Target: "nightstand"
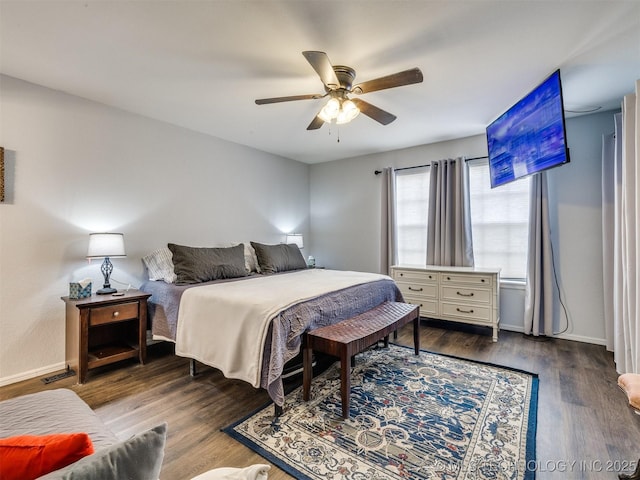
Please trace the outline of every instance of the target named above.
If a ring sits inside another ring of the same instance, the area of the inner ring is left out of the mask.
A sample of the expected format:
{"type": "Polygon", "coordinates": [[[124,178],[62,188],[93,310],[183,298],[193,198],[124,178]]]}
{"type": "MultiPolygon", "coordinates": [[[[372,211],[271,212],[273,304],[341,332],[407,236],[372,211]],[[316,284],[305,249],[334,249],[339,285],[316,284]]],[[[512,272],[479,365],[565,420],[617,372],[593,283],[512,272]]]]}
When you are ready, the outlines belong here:
{"type": "Polygon", "coordinates": [[[77,369],[78,381],[81,384],[85,382],[88,370],[123,360],[137,357],[140,363],[144,363],[146,359],[146,343],[147,299],[152,295],[136,290],[130,290],[121,296],[105,295],[94,295],[88,298],[75,300],[68,297],[62,297],[66,305],[66,336],[65,359],[68,367],[77,369]]]}

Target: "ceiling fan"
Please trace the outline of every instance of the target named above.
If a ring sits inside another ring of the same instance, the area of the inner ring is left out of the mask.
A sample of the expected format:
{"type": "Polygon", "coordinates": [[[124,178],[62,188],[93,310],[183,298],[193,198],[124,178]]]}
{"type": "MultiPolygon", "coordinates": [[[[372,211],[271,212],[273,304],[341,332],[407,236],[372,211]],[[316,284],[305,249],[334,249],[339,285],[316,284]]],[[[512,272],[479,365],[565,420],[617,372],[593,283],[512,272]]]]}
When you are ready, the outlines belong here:
{"type": "Polygon", "coordinates": [[[352,120],[361,112],[366,115],[384,125],[391,123],[398,117],[358,98],[350,98],[349,95],[356,95],[423,82],[423,75],[419,68],[415,68],[353,85],[356,73],[354,69],[348,66],[332,65],[326,53],[319,51],[305,51],[301,52],[317,73],[324,85],[325,93],[268,98],[255,100],[256,104],[260,105],[300,100],[318,99],[326,97],[330,97],[328,101],[308,126],[307,130],[319,129],[325,123],[330,123],[334,121],[338,124],[347,123],[352,120]]]}

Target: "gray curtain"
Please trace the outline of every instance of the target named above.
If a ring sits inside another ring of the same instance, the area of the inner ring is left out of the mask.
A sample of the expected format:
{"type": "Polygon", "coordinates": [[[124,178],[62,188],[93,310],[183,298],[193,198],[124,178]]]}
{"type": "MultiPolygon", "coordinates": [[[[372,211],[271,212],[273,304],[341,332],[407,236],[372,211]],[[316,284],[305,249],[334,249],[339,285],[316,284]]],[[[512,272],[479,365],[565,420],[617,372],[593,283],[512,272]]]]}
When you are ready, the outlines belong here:
{"type": "Polygon", "coordinates": [[[637,147],[640,141],[640,104],[638,100],[640,93],[640,79],[635,84],[635,94],[625,95],[622,105],[622,114],[615,117],[615,142],[611,143],[611,138],[604,138],[603,151],[603,251],[605,302],[605,322],[608,348],[613,350],[617,373],[640,373],[640,275],[638,271],[638,261],[640,254],[640,151],[637,147]]]}
{"type": "Polygon", "coordinates": [[[468,182],[468,168],[463,158],[435,161],[431,163],[430,174],[430,184],[428,216],[427,256],[426,261],[428,265],[457,266],[467,266],[472,267],[474,264],[468,182]]]}
{"type": "Polygon", "coordinates": [[[553,262],[549,223],[548,192],[546,172],[542,172],[531,178],[530,214],[529,219],[529,239],[525,301],[524,333],[536,336],[542,335],[553,336],[553,262]]]}
{"type": "Polygon", "coordinates": [[[603,269],[604,303],[605,337],[607,350],[615,351],[615,332],[619,330],[614,326],[616,315],[617,305],[621,305],[621,291],[619,287],[621,280],[620,271],[620,247],[616,247],[620,241],[620,208],[622,177],[622,114],[614,114],[615,133],[603,135],[602,144],[602,220],[603,242],[603,269]]]}
{"type": "Polygon", "coordinates": [[[382,227],[380,264],[379,268],[380,272],[388,275],[390,271],[390,267],[396,263],[397,255],[395,201],[395,170],[390,167],[385,167],[383,170],[382,213],[381,225],[382,227]]]}

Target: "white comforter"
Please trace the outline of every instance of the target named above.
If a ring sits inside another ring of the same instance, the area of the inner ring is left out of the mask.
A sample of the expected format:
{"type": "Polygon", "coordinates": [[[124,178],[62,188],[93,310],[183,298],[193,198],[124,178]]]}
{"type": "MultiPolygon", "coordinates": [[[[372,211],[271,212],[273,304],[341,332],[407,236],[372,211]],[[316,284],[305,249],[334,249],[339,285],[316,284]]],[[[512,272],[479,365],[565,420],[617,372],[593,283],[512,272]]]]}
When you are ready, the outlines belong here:
{"type": "Polygon", "coordinates": [[[260,387],[262,358],[266,335],[271,321],[278,313],[295,304],[338,290],[365,283],[390,278],[385,275],[361,272],[309,269],[278,275],[254,277],[239,281],[202,286],[186,290],[182,296],[179,310],[176,341],[176,354],[192,358],[219,369],[227,378],[236,378],[249,382],[256,388],[260,387]]]}

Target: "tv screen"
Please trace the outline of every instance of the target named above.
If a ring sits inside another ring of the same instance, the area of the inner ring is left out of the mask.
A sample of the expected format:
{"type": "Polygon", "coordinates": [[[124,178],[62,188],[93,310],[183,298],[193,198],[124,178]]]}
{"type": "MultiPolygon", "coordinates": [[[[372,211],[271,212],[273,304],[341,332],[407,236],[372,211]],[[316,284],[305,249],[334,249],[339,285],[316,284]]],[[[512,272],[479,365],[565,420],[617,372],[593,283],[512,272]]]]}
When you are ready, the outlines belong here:
{"type": "Polygon", "coordinates": [[[524,97],[488,126],[486,130],[487,136],[491,188],[570,162],[567,146],[560,73],[559,69],[524,97]]]}

